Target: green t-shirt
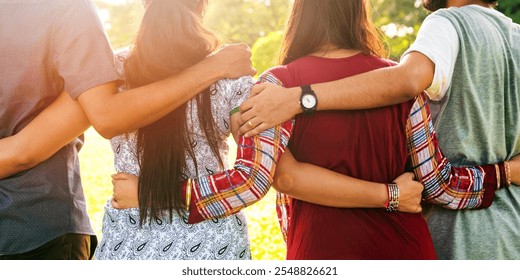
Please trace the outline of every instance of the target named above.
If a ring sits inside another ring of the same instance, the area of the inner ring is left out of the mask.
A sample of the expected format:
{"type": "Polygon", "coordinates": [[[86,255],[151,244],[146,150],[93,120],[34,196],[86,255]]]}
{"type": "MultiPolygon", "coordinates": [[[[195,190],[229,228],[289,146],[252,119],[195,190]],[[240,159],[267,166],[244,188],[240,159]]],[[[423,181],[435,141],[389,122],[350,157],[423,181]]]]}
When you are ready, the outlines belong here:
{"type": "MultiPolygon", "coordinates": [[[[520,26],[510,19],[494,10],[474,5],[457,8],[442,9],[433,14],[449,19],[457,31],[460,46],[450,87],[441,101],[432,103],[432,110],[438,112],[435,122],[440,147],[454,166],[468,166],[494,163],[508,159],[520,152],[520,26]]],[[[513,186],[498,190],[493,204],[489,209],[453,211],[436,206],[427,214],[427,219],[437,253],[440,259],[520,259],[520,188],[513,186]]]]}

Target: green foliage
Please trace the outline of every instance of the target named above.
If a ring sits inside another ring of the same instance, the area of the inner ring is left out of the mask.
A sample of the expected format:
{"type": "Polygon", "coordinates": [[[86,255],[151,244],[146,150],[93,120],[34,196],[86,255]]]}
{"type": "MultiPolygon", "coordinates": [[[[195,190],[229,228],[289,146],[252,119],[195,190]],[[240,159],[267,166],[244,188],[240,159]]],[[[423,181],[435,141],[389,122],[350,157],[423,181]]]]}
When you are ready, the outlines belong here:
{"type": "Polygon", "coordinates": [[[288,0],[216,0],[210,1],[205,18],[205,23],[209,28],[217,33],[223,42],[244,42],[252,46],[258,38],[266,35],[271,32],[281,30],[285,24],[289,2],[288,0]]]}
{"type": "Polygon", "coordinates": [[[283,31],[270,32],[267,36],[259,38],[254,44],[252,48],[252,63],[258,74],[262,73],[273,66],[278,64],[278,60],[280,49],[281,44],[283,39],[283,31]]]}
{"type": "Polygon", "coordinates": [[[388,48],[388,52],[391,59],[398,60],[404,51],[415,41],[416,35],[422,22],[427,15],[426,11],[416,3],[410,0],[372,0],[373,5],[372,10],[372,19],[375,25],[382,30],[385,35],[384,40],[388,48]]]}
{"type": "Polygon", "coordinates": [[[520,23],[520,2],[517,0],[499,0],[499,6],[498,4],[497,10],[498,10],[502,12],[509,17],[516,23],[520,23]]]}

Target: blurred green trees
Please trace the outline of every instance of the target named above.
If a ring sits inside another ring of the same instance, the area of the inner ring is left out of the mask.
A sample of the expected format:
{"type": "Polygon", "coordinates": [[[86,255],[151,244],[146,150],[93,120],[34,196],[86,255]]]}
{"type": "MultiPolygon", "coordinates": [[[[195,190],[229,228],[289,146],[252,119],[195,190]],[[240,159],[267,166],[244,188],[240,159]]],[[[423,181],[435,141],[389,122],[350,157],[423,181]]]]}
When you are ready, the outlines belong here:
{"type": "MultiPolygon", "coordinates": [[[[210,0],[204,20],[206,25],[217,34],[223,43],[229,43],[244,42],[253,47],[253,62],[259,73],[276,64],[278,60],[278,51],[291,0],[210,0]]],[[[397,60],[415,39],[421,23],[428,14],[421,6],[421,0],[371,0],[372,6],[372,18],[375,24],[383,31],[390,58],[397,60]]],[[[131,44],[143,12],[141,1],[135,0],[94,0],[100,9],[100,14],[106,26],[108,35],[115,49],[131,44]]],[[[497,9],[510,17],[516,22],[520,22],[520,2],[516,0],[500,0],[497,9]]]]}

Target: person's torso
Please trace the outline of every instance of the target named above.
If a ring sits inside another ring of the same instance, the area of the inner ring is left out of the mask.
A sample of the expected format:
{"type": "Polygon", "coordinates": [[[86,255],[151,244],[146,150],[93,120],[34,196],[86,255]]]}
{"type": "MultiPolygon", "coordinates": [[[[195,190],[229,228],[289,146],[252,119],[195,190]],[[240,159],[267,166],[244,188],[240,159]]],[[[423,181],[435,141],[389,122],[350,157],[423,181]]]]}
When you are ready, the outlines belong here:
{"type": "MultiPolygon", "coordinates": [[[[456,166],[463,166],[494,163],[508,159],[520,152],[520,43],[520,27],[504,16],[493,10],[472,5],[463,7],[437,11],[437,14],[446,18],[452,22],[459,36],[460,48],[451,85],[445,97],[439,102],[431,102],[432,106],[437,106],[439,112],[435,124],[440,146],[448,159],[456,166]]],[[[489,209],[482,210],[454,211],[434,207],[427,218],[439,258],[446,259],[520,259],[520,243],[516,242],[520,237],[520,189],[512,185],[511,188],[497,191],[494,203],[489,209]]]]}
{"type": "MultiPolygon", "coordinates": [[[[163,217],[141,227],[139,225],[139,208],[117,210],[108,202],[105,206],[105,216],[103,222],[103,238],[95,256],[99,259],[250,259],[249,238],[247,230],[247,221],[243,212],[218,219],[208,220],[192,225],[187,223],[187,217],[183,217],[174,211],[170,223],[169,213],[165,212],[163,217]]],[[[193,141],[194,159],[186,154],[187,169],[182,172],[189,178],[195,178],[220,173],[228,168],[228,156],[229,148],[227,142],[231,132],[230,110],[246,99],[254,80],[250,77],[243,77],[238,79],[227,79],[219,81],[210,87],[211,112],[217,128],[218,138],[218,151],[224,165],[220,166],[218,158],[212,151],[198,118],[197,102],[193,99],[189,101],[186,110],[186,116],[188,132],[193,141]]],[[[137,132],[115,136],[111,141],[114,154],[114,162],[116,171],[139,175],[139,165],[137,155],[137,132]]],[[[122,64],[119,62],[119,71],[123,74],[122,64]]]]}
{"type": "MultiPolygon", "coordinates": [[[[370,181],[381,182],[390,182],[405,171],[408,159],[408,153],[406,143],[406,121],[410,113],[412,101],[396,105],[369,110],[316,112],[310,115],[302,114],[297,116],[294,130],[289,147],[298,161],[314,164],[346,175],[370,181]]],[[[426,224],[420,214],[389,213],[382,209],[353,209],[326,207],[293,199],[291,203],[292,211],[288,234],[288,258],[347,259],[401,259],[434,258],[433,250],[423,249],[431,246],[431,240],[427,231],[426,224]]],[[[280,73],[273,72],[287,87],[330,81],[393,65],[389,61],[360,54],[341,59],[327,59],[315,57],[305,57],[287,65],[280,73]]]]}
{"type": "MultiPolygon", "coordinates": [[[[53,32],[57,29],[56,23],[65,7],[74,5],[71,1],[57,0],[31,0],[27,1],[0,0],[0,80],[0,138],[11,136],[20,131],[45,108],[55,100],[64,89],[64,82],[56,70],[53,60],[54,52],[53,32]]],[[[67,232],[93,234],[87,214],[80,178],[78,153],[83,143],[83,136],[79,136],[50,158],[37,166],[0,181],[0,254],[15,254],[29,251],[67,232]]]]}

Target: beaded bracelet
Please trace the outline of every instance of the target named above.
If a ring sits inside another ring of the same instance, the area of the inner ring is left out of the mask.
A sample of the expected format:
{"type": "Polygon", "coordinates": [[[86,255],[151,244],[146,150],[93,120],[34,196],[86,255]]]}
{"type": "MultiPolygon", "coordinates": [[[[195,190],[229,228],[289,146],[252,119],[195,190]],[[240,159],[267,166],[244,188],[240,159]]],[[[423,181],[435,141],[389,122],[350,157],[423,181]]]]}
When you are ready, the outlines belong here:
{"type": "Polygon", "coordinates": [[[192,180],[190,177],[187,181],[186,192],[186,211],[189,211],[190,207],[191,198],[192,184],[192,180]]]}
{"type": "Polygon", "coordinates": [[[399,188],[397,184],[393,182],[389,184],[386,184],[387,188],[388,196],[388,200],[386,204],[386,211],[391,212],[396,211],[398,207],[399,203],[399,188]]]}
{"type": "Polygon", "coordinates": [[[511,178],[509,162],[507,161],[504,162],[504,163],[506,178],[506,182],[507,186],[510,186],[511,184],[511,178]]]}
{"type": "Polygon", "coordinates": [[[498,189],[500,189],[501,185],[500,170],[500,168],[498,164],[494,164],[496,172],[497,188],[498,189]]]}

